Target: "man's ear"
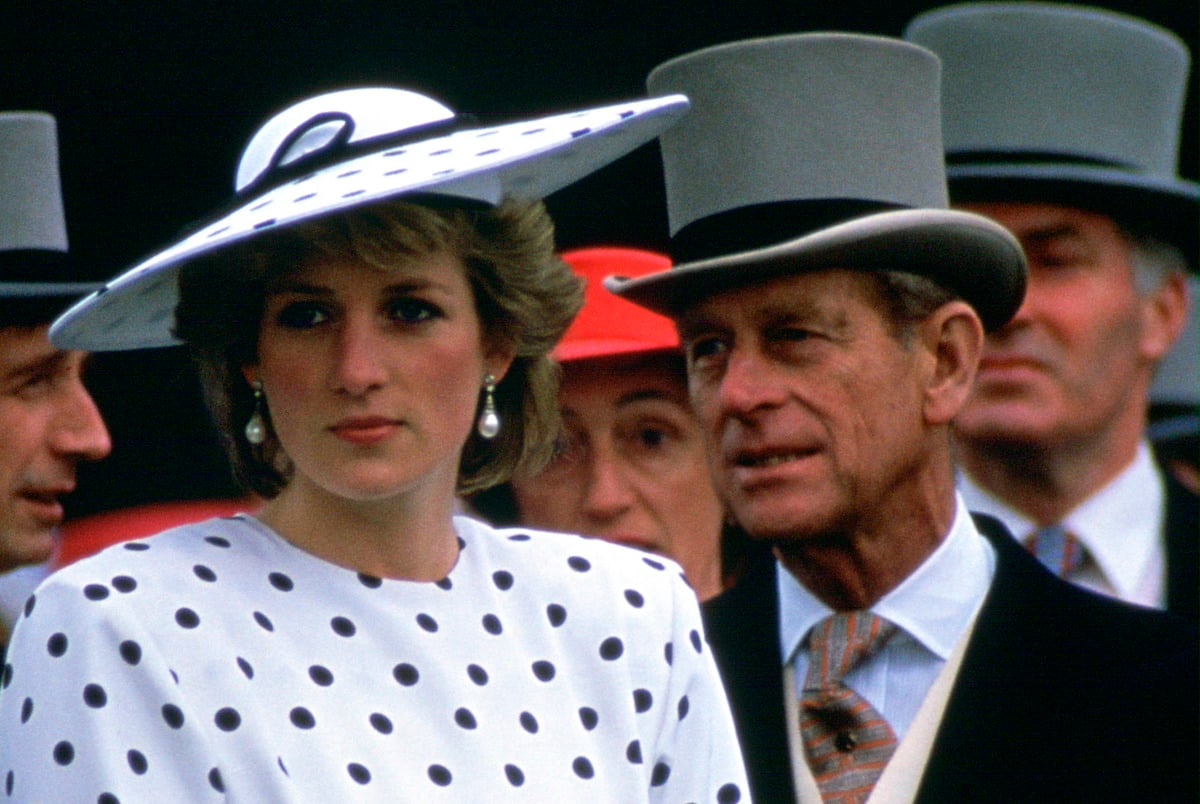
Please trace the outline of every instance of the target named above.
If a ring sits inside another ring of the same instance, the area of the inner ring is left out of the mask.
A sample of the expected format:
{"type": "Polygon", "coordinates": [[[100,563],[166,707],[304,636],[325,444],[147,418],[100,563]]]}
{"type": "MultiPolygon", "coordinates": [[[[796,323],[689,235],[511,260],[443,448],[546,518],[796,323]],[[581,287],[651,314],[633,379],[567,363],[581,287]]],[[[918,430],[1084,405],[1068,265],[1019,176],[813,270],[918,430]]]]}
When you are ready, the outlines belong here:
{"type": "Polygon", "coordinates": [[[932,425],[949,424],[964,405],[972,390],[985,338],[983,326],[978,315],[970,305],[960,300],[954,300],[941,306],[921,326],[922,340],[930,359],[924,394],[923,414],[926,422],[932,425]]]}
{"type": "Polygon", "coordinates": [[[1179,272],[1171,274],[1155,291],[1142,300],[1142,325],[1139,343],[1139,350],[1143,357],[1155,365],[1166,355],[1181,335],[1188,319],[1189,303],[1197,303],[1194,299],[1189,301],[1189,291],[1186,278],[1179,272]]]}

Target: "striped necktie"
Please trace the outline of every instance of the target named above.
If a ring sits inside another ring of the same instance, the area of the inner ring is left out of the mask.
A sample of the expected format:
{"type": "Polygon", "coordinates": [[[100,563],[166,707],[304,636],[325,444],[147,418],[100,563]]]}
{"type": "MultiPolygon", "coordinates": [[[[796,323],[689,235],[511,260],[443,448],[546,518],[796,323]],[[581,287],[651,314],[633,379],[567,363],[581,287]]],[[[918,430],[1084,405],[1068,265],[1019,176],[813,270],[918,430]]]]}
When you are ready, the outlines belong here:
{"type": "Polygon", "coordinates": [[[800,728],[807,759],[824,801],[840,804],[857,804],[866,800],[896,748],[897,740],[891,727],[871,704],[841,680],[857,664],[880,649],[895,632],[897,627],[868,611],[836,613],[815,626],[809,637],[810,660],[800,704],[800,728]]]}
{"type": "Polygon", "coordinates": [[[1082,564],[1086,556],[1086,550],[1077,537],[1067,531],[1060,525],[1050,525],[1034,532],[1025,540],[1026,547],[1050,570],[1061,577],[1067,578],[1082,564]]]}

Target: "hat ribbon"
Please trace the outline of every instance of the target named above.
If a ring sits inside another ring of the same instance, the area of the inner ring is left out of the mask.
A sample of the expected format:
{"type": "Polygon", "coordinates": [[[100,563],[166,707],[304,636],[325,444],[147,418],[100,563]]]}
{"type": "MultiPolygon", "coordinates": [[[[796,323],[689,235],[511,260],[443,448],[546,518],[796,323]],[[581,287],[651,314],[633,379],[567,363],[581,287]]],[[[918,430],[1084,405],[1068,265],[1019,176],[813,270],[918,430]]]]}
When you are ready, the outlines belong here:
{"type": "Polygon", "coordinates": [[[1047,163],[1074,164],[1125,169],[1138,169],[1138,166],[1129,163],[1077,154],[1048,151],[968,150],[951,151],[946,154],[946,165],[964,165],[997,163],[1030,164],[1047,163]]]}
{"type": "Polygon", "coordinates": [[[354,117],[344,112],[323,112],[312,117],[292,130],[280,143],[266,166],[253,180],[237,190],[238,197],[251,196],[283,185],[299,177],[383,148],[396,148],[460,130],[476,123],[475,115],[468,114],[456,114],[452,117],[350,142],[355,126],[354,117]],[[291,150],[299,140],[314,129],[331,123],[341,123],[339,129],[321,146],[294,157],[285,164],[291,150]]]}
{"type": "Polygon", "coordinates": [[[41,283],[66,281],[53,275],[67,269],[70,264],[70,258],[68,252],[49,249],[31,249],[0,250],[0,283],[35,282],[41,283]]]}
{"type": "Polygon", "coordinates": [[[764,248],[793,240],[833,225],[880,212],[904,208],[900,205],[868,200],[837,198],[824,198],[770,202],[748,205],[724,211],[698,219],[683,227],[671,237],[669,250],[675,264],[699,261],[764,248]]]}

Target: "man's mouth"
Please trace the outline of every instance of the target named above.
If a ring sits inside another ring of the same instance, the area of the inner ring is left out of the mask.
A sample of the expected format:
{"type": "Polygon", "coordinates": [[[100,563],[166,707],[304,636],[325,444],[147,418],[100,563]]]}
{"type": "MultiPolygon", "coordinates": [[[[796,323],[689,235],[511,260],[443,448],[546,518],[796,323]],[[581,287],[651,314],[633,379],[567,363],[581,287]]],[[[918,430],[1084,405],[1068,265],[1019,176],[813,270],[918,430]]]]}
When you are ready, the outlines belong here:
{"type": "Polygon", "coordinates": [[[744,468],[769,468],[800,460],[812,455],[813,451],[791,451],[759,455],[743,455],[738,457],[735,462],[736,466],[744,468]]]}

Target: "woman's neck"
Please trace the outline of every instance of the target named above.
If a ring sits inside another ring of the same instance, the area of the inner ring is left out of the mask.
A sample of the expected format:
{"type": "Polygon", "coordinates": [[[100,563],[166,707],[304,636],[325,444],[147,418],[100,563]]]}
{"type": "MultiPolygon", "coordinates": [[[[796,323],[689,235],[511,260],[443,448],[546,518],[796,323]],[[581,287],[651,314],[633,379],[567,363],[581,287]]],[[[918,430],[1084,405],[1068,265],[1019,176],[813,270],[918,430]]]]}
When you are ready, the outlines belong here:
{"type": "Polygon", "coordinates": [[[296,547],[333,564],[376,577],[421,581],[437,581],[447,576],[457,561],[458,538],[453,526],[454,494],[424,495],[414,492],[383,500],[359,501],[335,495],[297,478],[257,514],[259,519],[296,547]]]}

